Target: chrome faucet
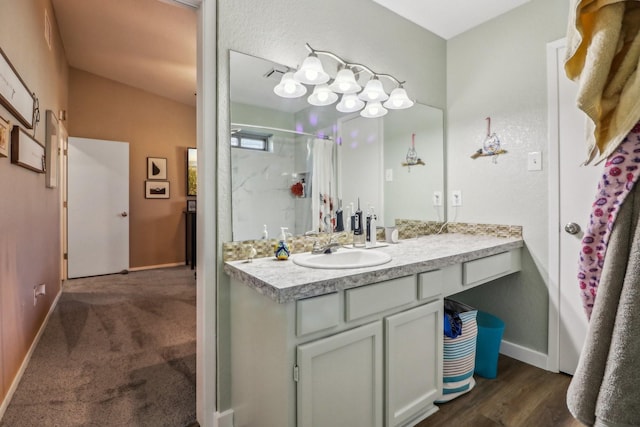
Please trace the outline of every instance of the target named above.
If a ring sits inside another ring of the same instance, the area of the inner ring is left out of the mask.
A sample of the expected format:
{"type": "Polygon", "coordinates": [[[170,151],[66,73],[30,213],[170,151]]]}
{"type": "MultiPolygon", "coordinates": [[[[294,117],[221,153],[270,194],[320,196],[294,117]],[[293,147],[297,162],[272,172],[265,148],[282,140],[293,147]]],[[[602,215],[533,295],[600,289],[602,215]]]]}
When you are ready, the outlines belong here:
{"type": "Polygon", "coordinates": [[[330,254],[334,252],[339,248],[343,246],[338,240],[341,237],[348,234],[345,232],[329,233],[329,241],[324,244],[320,244],[319,233],[314,231],[309,231],[305,233],[306,237],[314,238],[314,242],[311,254],[330,254]]]}

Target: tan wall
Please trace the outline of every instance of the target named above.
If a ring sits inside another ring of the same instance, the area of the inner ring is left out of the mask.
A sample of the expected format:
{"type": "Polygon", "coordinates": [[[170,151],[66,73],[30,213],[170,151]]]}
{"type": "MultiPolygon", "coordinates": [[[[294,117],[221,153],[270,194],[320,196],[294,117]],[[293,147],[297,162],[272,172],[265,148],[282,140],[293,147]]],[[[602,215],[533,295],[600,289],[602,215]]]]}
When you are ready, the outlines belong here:
{"type": "MultiPolygon", "coordinates": [[[[39,174],[10,163],[9,158],[0,158],[0,402],[4,401],[8,391],[45,317],[60,289],[61,270],[59,189],[46,189],[44,174],[39,174]],[[47,295],[39,298],[37,305],[33,305],[33,286],[45,282],[47,295]]],[[[67,107],[67,72],[68,68],[49,0],[0,0],[0,45],[28,87],[39,99],[41,122],[36,128],[35,138],[44,144],[45,124],[45,111],[50,109],[56,112],[67,107]],[[53,31],[52,50],[48,47],[44,39],[44,22],[45,8],[48,12],[53,31]]],[[[14,124],[18,121],[0,106],[0,115],[14,124]]]]}
{"type": "Polygon", "coordinates": [[[186,147],[196,147],[196,108],[192,107],[70,67],[69,74],[69,95],[68,130],[70,136],[130,142],[130,268],[142,267],[184,262],[184,211],[186,204],[186,147]],[[147,157],[167,157],[168,179],[170,183],[170,199],[145,199],[144,188],[146,173],[147,157]]]}

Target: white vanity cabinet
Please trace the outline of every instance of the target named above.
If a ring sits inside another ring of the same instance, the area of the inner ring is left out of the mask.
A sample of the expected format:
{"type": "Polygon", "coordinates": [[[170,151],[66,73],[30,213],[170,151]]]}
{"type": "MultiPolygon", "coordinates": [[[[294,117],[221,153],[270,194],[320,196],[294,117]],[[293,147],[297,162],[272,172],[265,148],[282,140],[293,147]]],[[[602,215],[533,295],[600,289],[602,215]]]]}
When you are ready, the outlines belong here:
{"type": "Polygon", "coordinates": [[[382,407],[383,393],[383,337],[381,321],[377,321],[335,335],[297,346],[297,370],[295,376],[297,380],[297,427],[345,426],[383,427],[383,415],[382,407]]]}
{"type": "Polygon", "coordinates": [[[520,270],[520,248],[442,266],[428,267],[401,277],[349,286],[348,274],[330,292],[295,300],[279,301],[262,294],[266,290],[253,287],[231,274],[230,293],[230,356],[231,364],[230,385],[234,427],[332,427],[336,426],[363,427],[411,427],[437,410],[434,403],[442,393],[443,324],[443,298],[450,295],[520,270]]]}

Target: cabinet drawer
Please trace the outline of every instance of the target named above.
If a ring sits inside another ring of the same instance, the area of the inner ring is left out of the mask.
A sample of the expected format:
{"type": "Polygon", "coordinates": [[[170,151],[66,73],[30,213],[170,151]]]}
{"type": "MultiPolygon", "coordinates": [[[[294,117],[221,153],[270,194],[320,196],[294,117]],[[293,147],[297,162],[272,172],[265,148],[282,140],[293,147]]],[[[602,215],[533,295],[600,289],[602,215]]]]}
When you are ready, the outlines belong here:
{"type": "Polygon", "coordinates": [[[419,274],[418,279],[418,300],[428,299],[440,295],[442,292],[445,278],[442,270],[435,270],[433,271],[427,272],[419,274]]]}
{"type": "Polygon", "coordinates": [[[498,254],[475,260],[463,263],[463,285],[467,285],[509,272],[511,269],[511,252],[507,252],[498,254]]]}
{"type": "Polygon", "coordinates": [[[347,290],[345,293],[346,297],[345,304],[346,311],[345,316],[347,321],[358,319],[370,315],[407,304],[416,300],[416,276],[412,275],[354,289],[347,290]]]}
{"type": "Polygon", "coordinates": [[[337,326],[340,320],[339,307],[339,297],[337,293],[330,294],[296,301],[296,334],[300,336],[326,329],[337,326]]]}

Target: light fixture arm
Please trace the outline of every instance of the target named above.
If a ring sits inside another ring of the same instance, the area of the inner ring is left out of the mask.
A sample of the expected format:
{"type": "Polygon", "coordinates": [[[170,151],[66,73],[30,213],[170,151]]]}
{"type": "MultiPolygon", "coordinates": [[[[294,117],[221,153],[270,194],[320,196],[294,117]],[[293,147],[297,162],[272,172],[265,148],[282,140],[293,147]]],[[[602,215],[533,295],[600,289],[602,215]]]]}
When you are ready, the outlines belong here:
{"type": "Polygon", "coordinates": [[[316,50],[309,45],[309,43],[305,43],[305,47],[309,50],[310,53],[317,55],[324,55],[328,56],[332,58],[338,62],[344,67],[348,67],[353,69],[358,68],[367,72],[373,76],[371,77],[384,77],[389,79],[397,85],[397,87],[402,87],[406,81],[400,81],[392,75],[388,74],[377,73],[372,70],[368,67],[364,65],[357,63],[350,63],[341,58],[337,55],[331,52],[327,51],[316,50]]]}

